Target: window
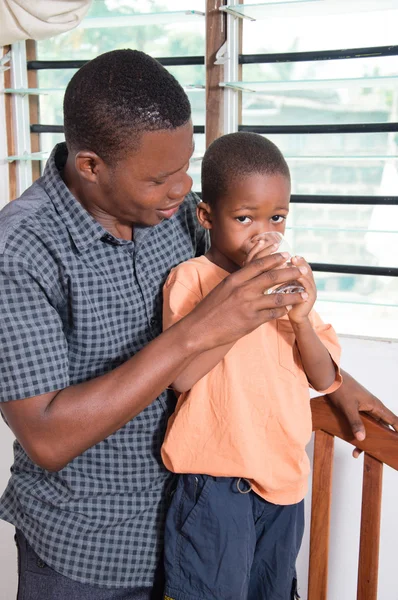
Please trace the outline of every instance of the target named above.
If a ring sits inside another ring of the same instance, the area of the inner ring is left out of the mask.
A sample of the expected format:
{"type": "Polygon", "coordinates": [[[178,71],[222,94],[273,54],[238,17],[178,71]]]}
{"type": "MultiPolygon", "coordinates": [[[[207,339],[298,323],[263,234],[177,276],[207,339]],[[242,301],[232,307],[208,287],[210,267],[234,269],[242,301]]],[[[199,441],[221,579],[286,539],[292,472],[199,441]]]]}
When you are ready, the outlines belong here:
{"type": "MultiPolygon", "coordinates": [[[[256,131],[275,141],[287,158],[292,174],[292,202],[287,234],[296,253],[304,255],[313,265],[319,292],[318,309],[324,317],[334,323],[339,333],[398,339],[398,146],[398,0],[365,0],[361,3],[342,0],[287,0],[240,4],[232,0],[222,8],[226,13],[228,41],[223,83],[225,102],[224,131],[243,130],[256,131]],[[242,42],[240,47],[238,22],[242,26],[242,42]]],[[[60,36],[37,43],[33,51],[28,47],[28,80],[14,84],[14,96],[25,98],[25,123],[27,107],[26,86],[30,87],[31,128],[36,145],[17,164],[17,169],[30,160],[45,159],[55,143],[62,140],[62,103],[64,89],[75,71],[83,62],[111,49],[130,47],[140,49],[159,59],[186,88],[192,104],[196,147],[190,170],[194,180],[194,190],[200,191],[200,159],[205,149],[205,0],[93,0],[89,13],[78,28],[60,36]]],[[[220,93],[212,104],[212,118],[216,119],[220,93]]],[[[21,183],[29,185],[28,168],[21,183]]],[[[9,154],[22,155],[24,145],[9,154]]],[[[220,48],[218,63],[224,59],[220,48]]]]}
{"type": "Polygon", "coordinates": [[[291,0],[275,3],[229,4],[233,14],[244,15],[242,53],[239,61],[242,65],[242,76],[239,81],[226,83],[242,95],[240,129],[260,132],[274,141],[286,156],[292,175],[292,202],[287,235],[295,251],[315,263],[319,312],[334,324],[340,333],[391,338],[398,338],[398,187],[398,53],[396,25],[398,18],[398,1],[353,3],[330,0],[312,2],[291,0]]]}
{"type": "MultiPolygon", "coordinates": [[[[34,131],[40,131],[40,147],[45,159],[55,143],[63,140],[63,134],[58,131],[62,126],[62,111],[63,93],[68,82],[76,71],[71,65],[76,67],[106,51],[127,47],[144,51],[156,58],[162,57],[165,65],[186,89],[192,106],[193,120],[196,129],[195,140],[195,156],[203,154],[205,146],[204,134],[205,112],[205,80],[204,63],[205,41],[205,0],[169,0],[165,3],[160,0],[94,0],[88,14],[77,29],[50,39],[36,42],[36,59],[32,66],[36,67],[38,87],[41,91],[39,97],[39,121],[34,131]]],[[[190,173],[194,180],[194,189],[200,189],[200,164],[193,158],[190,173]]]]}

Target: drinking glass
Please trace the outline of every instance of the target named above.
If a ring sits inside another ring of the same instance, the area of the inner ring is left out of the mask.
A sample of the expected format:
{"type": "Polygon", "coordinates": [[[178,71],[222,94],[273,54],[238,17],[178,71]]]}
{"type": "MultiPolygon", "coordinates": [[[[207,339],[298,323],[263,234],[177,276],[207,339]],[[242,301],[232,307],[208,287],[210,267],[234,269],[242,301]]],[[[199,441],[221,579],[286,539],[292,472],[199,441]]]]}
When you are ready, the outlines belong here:
{"type": "MultiPolygon", "coordinates": [[[[265,232],[256,236],[252,240],[252,242],[257,242],[262,239],[269,243],[278,244],[278,248],[272,253],[287,252],[290,256],[294,256],[294,252],[284,236],[278,232],[265,232]]],[[[294,280],[289,282],[273,287],[268,290],[268,293],[301,293],[305,291],[304,287],[302,286],[300,282],[294,280]]],[[[289,259],[283,266],[282,268],[294,266],[289,259]]]]}

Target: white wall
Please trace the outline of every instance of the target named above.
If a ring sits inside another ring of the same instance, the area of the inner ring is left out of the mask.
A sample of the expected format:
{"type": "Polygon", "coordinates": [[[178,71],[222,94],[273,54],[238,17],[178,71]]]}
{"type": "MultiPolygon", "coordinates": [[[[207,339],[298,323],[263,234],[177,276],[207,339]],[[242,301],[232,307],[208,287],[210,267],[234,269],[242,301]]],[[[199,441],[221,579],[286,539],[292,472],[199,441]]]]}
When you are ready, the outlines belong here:
{"type": "MultiPolygon", "coordinates": [[[[362,459],[354,460],[351,456],[351,446],[336,440],[335,459],[330,566],[329,600],[353,600],[356,596],[356,576],[358,549],[362,468],[362,459]]],[[[343,352],[343,366],[383,400],[389,407],[398,412],[398,396],[395,385],[395,370],[398,366],[398,342],[394,343],[346,338],[342,338],[343,352]]],[[[398,496],[398,473],[385,466],[379,583],[379,600],[398,600],[398,593],[396,585],[396,545],[398,538],[398,515],[396,509],[396,500],[398,496]]],[[[5,523],[0,523],[0,600],[14,600],[16,593],[16,561],[12,527],[5,523]]],[[[0,422],[0,491],[6,485],[12,458],[12,436],[4,424],[0,422]]],[[[308,528],[298,565],[300,592],[302,600],[307,599],[308,528]]],[[[307,501],[307,514],[311,503],[307,501]]]]}
{"type": "MultiPolygon", "coordinates": [[[[16,552],[15,544],[13,539],[14,531],[12,526],[0,520],[0,600],[14,600],[16,597],[17,579],[16,552]]],[[[9,476],[9,472],[12,461],[12,451],[13,435],[1,419],[0,426],[0,490],[2,491],[6,485],[9,476]]]]}
{"type": "MultiPolygon", "coordinates": [[[[359,541],[363,458],[352,459],[352,446],[336,439],[333,485],[331,529],[331,542],[329,568],[329,600],[354,600],[356,596],[357,568],[359,541]]],[[[345,368],[395,412],[398,413],[398,394],[395,385],[395,373],[398,366],[398,342],[386,342],[340,337],[343,348],[342,364],[345,368]]],[[[388,467],[384,467],[383,486],[383,495],[378,600],[398,600],[398,593],[396,583],[396,547],[398,536],[398,514],[396,509],[398,494],[398,473],[388,467]]],[[[307,600],[307,590],[309,538],[309,527],[307,527],[301,554],[298,561],[298,572],[301,598],[307,600]]],[[[309,526],[311,490],[306,505],[306,521],[309,526]]],[[[311,455],[313,449],[311,445],[309,449],[311,455]]]]}

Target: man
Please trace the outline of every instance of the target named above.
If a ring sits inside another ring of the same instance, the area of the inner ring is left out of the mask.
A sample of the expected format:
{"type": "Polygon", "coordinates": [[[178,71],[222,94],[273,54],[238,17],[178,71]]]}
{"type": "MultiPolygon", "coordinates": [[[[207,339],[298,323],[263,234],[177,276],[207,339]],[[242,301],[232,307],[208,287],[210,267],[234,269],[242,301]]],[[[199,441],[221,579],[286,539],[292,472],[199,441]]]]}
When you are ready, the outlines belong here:
{"type": "MultiPolygon", "coordinates": [[[[2,371],[0,376],[2,412],[17,439],[12,477],[0,505],[0,516],[16,526],[20,561],[20,597],[43,600],[145,600],[162,598],[161,556],[164,518],[172,485],[171,475],[161,466],[160,449],[167,420],[174,406],[173,394],[166,388],[198,354],[238,339],[263,323],[286,314],[286,306],[303,302],[301,295],[263,295],[269,287],[299,277],[298,268],[276,269],[286,258],[277,254],[258,260],[225,279],[192,313],[161,334],[161,287],[170,269],[187,258],[205,253],[208,242],[195,217],[197,198],[190,193],[191,179],[186,173],[194,144],[189,102],[182,88],[158,62],[140,52],[125,50],[107,53],[86,64],[72,79],[65,94],[64,113],[66,144],[56,146],[41,179],[0,213],[0,258],[2,371]]],[[[397,418],[349,376],[333,401],[344,411],[358,436],[364,436],[358,410],[365,409],[394,425],[397,418]]]]}

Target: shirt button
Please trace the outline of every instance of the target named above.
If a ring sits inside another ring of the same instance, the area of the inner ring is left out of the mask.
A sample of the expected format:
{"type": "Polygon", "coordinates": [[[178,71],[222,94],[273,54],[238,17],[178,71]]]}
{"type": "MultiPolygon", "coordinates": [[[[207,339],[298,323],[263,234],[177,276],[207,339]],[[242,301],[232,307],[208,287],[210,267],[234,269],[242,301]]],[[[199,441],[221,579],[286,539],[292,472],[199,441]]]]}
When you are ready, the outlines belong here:
{"type": "Polygon", "coordinates": [[[40,568],[44,568],[46,567],[46,563],[40,558],[38,558],[37,561],[37,566],[40,568]]]}

